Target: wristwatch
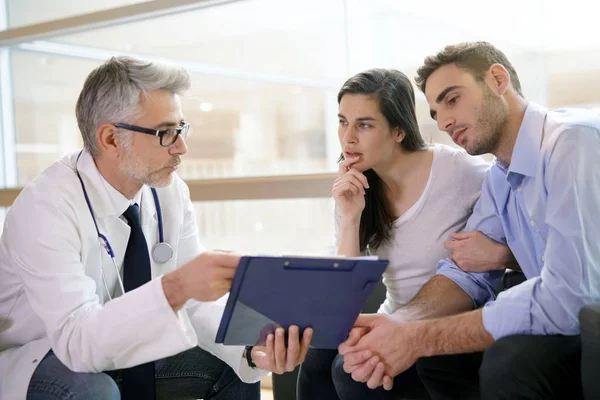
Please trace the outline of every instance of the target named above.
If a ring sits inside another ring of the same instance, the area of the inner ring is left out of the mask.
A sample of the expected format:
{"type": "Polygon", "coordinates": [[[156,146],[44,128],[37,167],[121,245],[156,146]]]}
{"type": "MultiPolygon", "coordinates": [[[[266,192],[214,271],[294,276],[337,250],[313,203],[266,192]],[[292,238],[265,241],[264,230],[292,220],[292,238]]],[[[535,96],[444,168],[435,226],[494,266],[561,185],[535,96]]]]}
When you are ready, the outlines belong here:
{"type": "Polygon", "coordinates": [[[246,353],[246,359],[249,367],[254,369],[257,368],[256,364],[253,362],[251,354],[252,350],[254,346],[247,346],[245,347],[246,353]]]}

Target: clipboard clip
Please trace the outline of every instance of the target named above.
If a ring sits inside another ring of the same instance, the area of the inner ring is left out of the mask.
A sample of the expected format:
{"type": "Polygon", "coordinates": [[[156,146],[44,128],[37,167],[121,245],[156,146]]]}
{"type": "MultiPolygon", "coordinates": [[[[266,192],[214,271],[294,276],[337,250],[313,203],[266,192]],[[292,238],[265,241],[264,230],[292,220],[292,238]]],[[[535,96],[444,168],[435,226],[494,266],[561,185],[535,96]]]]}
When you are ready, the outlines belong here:
{"type": "Polygon", "coordinates": [[[326,260],[313,258],[314,259],[308,259],[304,258],[302,259],[287,259],[283,260],[283,266],[285,269],[298,270],[320,270],[329,271],[333,270],[346,271],[352,271],[357,263],[357,260],[345,259],[326,260]]]}

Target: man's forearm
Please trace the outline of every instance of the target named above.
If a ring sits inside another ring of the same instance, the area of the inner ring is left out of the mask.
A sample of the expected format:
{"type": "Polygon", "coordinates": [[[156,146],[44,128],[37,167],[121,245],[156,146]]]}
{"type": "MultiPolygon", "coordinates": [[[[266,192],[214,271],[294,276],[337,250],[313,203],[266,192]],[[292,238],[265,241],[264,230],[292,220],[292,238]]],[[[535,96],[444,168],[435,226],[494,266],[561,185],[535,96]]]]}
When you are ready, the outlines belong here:
{"type": "Polygon", "coordinates": [[[409,303],[395,311],[394,315],[405,321],[411,321],[425,319],[442,317],[468,311],[473,309],[473,300],[459,286],[450,279],[441,275],[436,275],[425,284],[417,294],[409,303]]]}
{"type": "Polygon", "coordinates": [[[493,343],[494,339],[485,329],[482,318],[482,309],[478,309],[473,311],[443,318],[437,319],[425,320],[416,322],[413,326],[416,345],[420,347],[420,352],[422,356],[429,356],[453,354],[467,353],[479,351],[483,351],[493,343]]]}

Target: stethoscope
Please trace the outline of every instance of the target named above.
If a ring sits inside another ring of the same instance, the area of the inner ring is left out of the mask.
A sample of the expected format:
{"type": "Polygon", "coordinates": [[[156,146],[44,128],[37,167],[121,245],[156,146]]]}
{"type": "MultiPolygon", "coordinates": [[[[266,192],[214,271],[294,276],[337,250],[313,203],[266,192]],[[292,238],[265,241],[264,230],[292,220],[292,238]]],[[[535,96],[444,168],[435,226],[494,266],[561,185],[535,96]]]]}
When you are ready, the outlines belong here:
{"type": "MultiPolygon", "coordinates": [[[[173,255],[172,247],[164,241],[162,213],[158,196],[155,188],[151,188],[158,219],[159,242],[154,245],[151,252],[152,259],[157,263],[163,264],[169,261],[173,255]]],[[[94,214],[92,206],[82,179],[77,168],[77,164],[83,151],[79,153],[76,162],[75,171],[80,182],[86,202],[96,229],[100,245],[106,250],[114,266],[120,288],[123,295],[125,291],[119,269],[116,263],[114,252],[106,236],[100,233],[94,214]]],[[[112,299],[105,275],[102,262],[101,267],[102,277],[106,291],[110,301],[112,299]]]]}

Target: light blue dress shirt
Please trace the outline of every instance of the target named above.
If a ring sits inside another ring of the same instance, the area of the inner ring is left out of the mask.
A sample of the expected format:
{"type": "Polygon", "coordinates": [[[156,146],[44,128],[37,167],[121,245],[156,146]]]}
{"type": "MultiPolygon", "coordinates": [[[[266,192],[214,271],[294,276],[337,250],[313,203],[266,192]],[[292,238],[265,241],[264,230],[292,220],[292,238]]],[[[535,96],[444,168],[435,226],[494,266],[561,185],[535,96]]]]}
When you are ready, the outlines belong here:
{"type": "Polygon", "coordinates": [[[523,283],[503,292],[495,299],[494,289],[500,281],[503,271],[484,273],[465,273],[447,258],[438,264],[437,273],[448,277],[460,286],[473,300],[475,307],[483,306],[483,322],[486,329],[495,339],[514,334],[541,335],[579,335],[578,314],[583,305],[600,300],[600,166],[600,115],[590,110],[575,109],[551,111],[529,102],[515,145],[510,166],[497,160],[485,177],[480,197],[466,226],[465,231],[479,230],[495,241],[508,245],[528,279],[523,283]]]}

